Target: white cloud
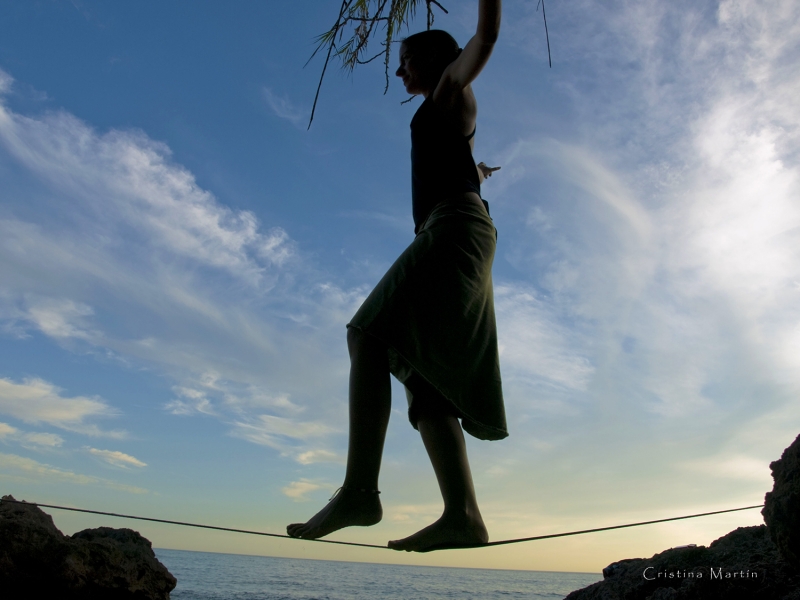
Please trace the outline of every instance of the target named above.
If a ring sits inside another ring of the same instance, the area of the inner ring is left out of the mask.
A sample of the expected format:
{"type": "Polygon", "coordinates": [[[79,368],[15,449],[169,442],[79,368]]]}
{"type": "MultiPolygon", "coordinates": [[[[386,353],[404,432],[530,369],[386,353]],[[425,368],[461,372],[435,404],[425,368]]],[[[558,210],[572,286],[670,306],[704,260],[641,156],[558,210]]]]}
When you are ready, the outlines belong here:
{"type": "Polygon", "coordinates": [[[23,445],[27,446],[56,448],[62,446],[64,441],[61,437],[56,434],[48,433],[26,433],[23,437],[23,445]]]}
{"type": "Polygon", "coordinates": [[[329,425],[319,421],[303,421],[262,414],[247,422],[239,421],[234,423],[231,434],[237,437],[287,453],[298,442],[306,442],[338,431],[329,425]]]}
{"type": "Polygon", "coordinates": [[[301,464],[305,465],[323,462],[331,462],[343,464],[345,462],[343,457],[337,453],[326,450],[308,450],[297,455],[296,460],[301,464]]]}
{"type": "Polygon", "coordinates": [[[58,434],[35,432],[24,432],[6,423],[0,422],[0,440],[7,441],[14,441],[18,442],[24,447],[33,449],[52,448],[56,448],[62,446],[64,441],[58,434]]]}
{"type": "Polygon", "coordinates": [[[297,439],[306,439],[326,435],[335,430],[329,426],[319,421],[306,421],[300,422],[272,415],[259,415],[258,420],[260,428],[266,432],[278,434],[297,439]]]}
{"type": "Polygon", "coordinates": [[[594,370],[589,360],[578,353],[580,342],[569,328],[560,322],[555,309],[537,296],[535,290],[518,285],[500,284],[495,287],[496,310],[500,335],[501,360],[505,372],[519,374],[542,379],[563,387],[580,391],[585,390],[594,370]]]}
{"type": "Polygon", "coordinates": [[[321,488],[328,487],[311,482],[307,480],[292,481],[287,487],[282,488],[282,493],[296,502],[310,500],[305,496],[309,493],[321,488]]]}
{"type": "Polygon", "coordinates": [[[146,463],[143,462],[130,455],[117,451],[104,450],[88,447],[87,450],[91,455],[95,456],[108,463],[114,466],[125,468],[132,466],[141,468],[147,466],[146,463]]]}
{"type": "Polygon", "coordinates": [[[51,466],[34,460],[16,455],[0,453],[0,468],[14,470],[27,476],[53,483],[54,482],[84,485],[96,485],[130,493],[141,494],[147,493],[146,489],[119,483],[114,481],[81,474],[51,466]]]}
{"type": "Polygon", "coordinates": [[[14,80],[8,73],[1,69],[0,70],[0,94],[5,94],[9,92],[12,86],[14,80]]]}
{"type": "Polygon", "coordinates": [[[240,392],[229,390],[225,391],[224,395],[225,403],[229,406],[235,409],[251,409],[249,408],[262,409],[267,408],[280,410],[282,412],[295,414],[303,411],[304,407],[299,406],[292,402],[288,393],[270,393],[254,386],[252,386],[240,392]]]}
{"type": "MultiPolygon", "coordinates": [[[[774,453],[775,431],[796,431],[800,418],[795,398],[800,388],[800,272],[798,190],[798,3],[779,0],[768,11],[757,1],[722,1],[716,13],[708,4],[645,2],[577,2],[562,6],[562,33],[545,86],[556,95],[557,108],[524,95],[518,110],[494,110],[515,95],[485,93],[480,100],[484,126],[481,141],[508,145],[502,171],[492,180],[492,213],[500,230],[496,303],[512,438],[475,458],[538,445],[549,453],[546,465],[524,468],[559,471],[557,482],[586,480],[600,472],[609,488],[639,472],[643,489],[675,466],[675,490],[681,479],[730,481],[763,485],[753,457],[774,453]],[[691,457],[717,457],[727,439],[748,447],[735,447],[700,467],[691,457]],[[756,421],[764,434],[743,439],[756,421]]],[[[307,465],[336,457],[346,425],[344,324],[365,290],[347,288],[310,268],[285,231],[260,224],[249,213],[227,208],[170,159],[168,150],[139,133],[98,132],[62,113],[29,120],[5,109],[0,135],[22,169],[47,181],[76,216],[41,209],[33,224],[21,213],[0,223],[0,277],[6,292],[0,311],[16,329],[29,323],[55,339],[71,339],[106,348],[167,373],[177,385],[169,411],[213,414],[242,438],[307,465]],[[51,307],[32,312],[31,298],[50,299],[51,307]]],[[[265,89],[264,101],[279,117],[301,125],[300,112],[287,100],[265,89]]],[[[531,48],[531,25],[523,19],[505,18],[503,41],[519,34],[520,47],[531,48]]],[[[490,493],[528,495],[533,475],[490,493]]],[[[347,215],[396,222],[375,210],[347,215]]],[[[316,483],[286,488],[300,498],[316,483]]],[[[397,510],[398,518],[414,518],[414,511],[397,510]]],[[[535,9],[523,3],[508,12],[535,9]]]]}
{"type": "Polygon", "coordinates": [[[198,187],[192,175],[184,168],[170,162],[168,147],[149,139],[142,132],[113,130],[101,135],[68,113],[55,113],[37,120],[16,114],[0,104],[0,141],[16,160],[54,186],[60,194],[67,194],[100,225],[119,236],[132,230],[146,236],[153,250],[168,253],[176,258],[222,270],[255,286],[264,286],[266,272],[273,266],[283,264],[293,256],[293,244],[284,231],[277,227],[262,234],[254,214],[246,211],[234,211],[218,203],[212,194],[198,187]]]}
{"type": "Polygon", "coordinates": [[[61,389],[41,379],[27,379],[20,383],[16,383],[9,379],[0,378],[0,413],[14,417],[28,423],[46,423],[64,429],[87,435],[115,437],[124,437],[124,431],[104,431],[85,421],[95,418],[112,416],[116,414],[105,402],[98,398],[90,398],[82,396],[66,397],[61,395],[61,389]]]}
{"type": "MultiPolygon", "coordinates": [[[[288,234],[279,227],[262,227],[251,212],[229,209],[207,191],[198,187],[191,172],[171,161],[169,149],[140,132],[111,130],[102,134],[64,111],[30,119],[0,104],[0,147],[16,164],[13,171],[33,174],[31,192],[38,203],[33,222],[6,215],[0,218],[0,327],[18,338],[33,328],[71,349],[89,347],[133,365],[150,365],[174,378],[176,397],[165,405],[172,414],[209,414],[221,419],[258,424],[265,408],[290,421],[322,392],[330,394],[330,381],[340,378],[345,350],[343,326],[363,297],[364,289],[345,290],[305,263],[288,234]],[[215,372],[218,385],[205,377],[215,372]]],[[[259,423],[244,439],[264,441],[264,425],[259,423]]],[[[83,421],[81,432],[100,431],[83,421]]]]}
{"type": "Polygon", "coordinates": [[[437,519],[441,514],[441,505],[435,504],[422,504],[418,505],[396,505],[388,506],[384,509],[390,521],[401,522],[405,524],[420,523],[429,523],[437,519]]]}
{"type": "MultiPolygon", "coordinates": [[[[760,431],[791,432],[800,427],[796,397],[800,390],[800,179],[800,114],[795,107],[800,88],[800,4],[782,0],[766,12],[758,1],[721,2],[718,14],[694,3],[614,2],[606,6],[585,2],[563,6],[563,40],[554,57],[560,68],[555,94],[565,103],[566,111],[549,113],[546,104],[512,106],[508,97],[487,94],[481,110],[499,125],[492,132],[504,168],[492,182],[493,215],[500,231],[496,266],[513,266],[510,277],[496,277],[496,300],[504,384],[514,434],[547,440],[551,457],[568,462],[576,448],[608,448],[615,461],[647,462],[654,473],[691,463],[691,456],[718,456],[705,471],[693,467],[691,477],[722,474],[754,483],[763,482],[764,464],[743,456],[771,456],[786,436],[746,436],[757,421],[760,431]],[[543,120],[568,116],[555,141],[543,120]],[[581,18],[590,11],[597,19],[581,18]]],[[[530,52],[530,21],[506,19],[513,38],[515,29],[530,52]]]]}
{"type": "Polygon", "coordinates": [[[85,317],[91,316],[94,311],[89,306],[66,299],[33,298],[28,302],[27,313],[26,317],[43,333],[54,338],[70,338],[89,339],[95,335],[84,327],[85,317]]]}
{"type": "Polygon", "coordinates": [[[653,229],[650,216],[629,188],[623,182],[618,173],[604,165],[599,158],[583,148],[564,144],[556,141],[544,140],[542,150],[550,156],[550,160],[556,160],[561,163],[562,175],[581,188],[591,199],[601,201],[613,210],[620,223],[624,224],[626,230],[619,232],[624,236],[636,235],[638,243],[646,243],[653,234],[653,229]]]}
{"type": "Polygon", "coordinates": [[[165,405],[165,409],[176,415],[190,415],[198,413],[202,414],[213,415],[217,414],[212,404],[207,397],[205,392],[181,386],[174,386],[173,391],[182,398],[173,399],[165,405]]]}
{"type": "Polygon", "coordinates": [[[310,114],[308,111],[297,107],[287,98],[274,93],[271,89],[266,86],[262,88],[262,93],[265,101],[274,114],[280,118],[288,121],[298,128],[305,129],[305,124],[310,114]]]}
{"type": "Polygon", "coordinates": [[[256,249],[257,252],[260,257],[266,259],[269,263],[280,266],[290,260],[294,255],[294,246],[287,233],[278,227],[274,227],[269,230],[262,239],[256,249]]]}

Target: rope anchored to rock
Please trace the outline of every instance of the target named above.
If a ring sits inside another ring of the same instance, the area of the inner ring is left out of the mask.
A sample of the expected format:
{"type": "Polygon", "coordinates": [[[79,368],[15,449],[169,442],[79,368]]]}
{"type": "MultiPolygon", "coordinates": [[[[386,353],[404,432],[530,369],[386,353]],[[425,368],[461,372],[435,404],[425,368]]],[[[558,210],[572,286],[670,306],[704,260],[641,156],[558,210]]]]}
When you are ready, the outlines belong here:
{"type": "MultiPolygon", "coordinates": [[[[383,549],[390,549],[389,546],[332,540],[296,538],[288,535],[194,523],[92,510],[86,509],[6,499],[2,502],[7,502],[60,510],[145,521],[244,534],[343,545],[383,549]]],[[[633,523],[589,529],[489,542],[484,544],[455,546],[451,547],[437,547],[436,550],[455,549],[480,548],[586,534],[688,519],[761,508],[764,504],[735,508],[633,523]]]]}

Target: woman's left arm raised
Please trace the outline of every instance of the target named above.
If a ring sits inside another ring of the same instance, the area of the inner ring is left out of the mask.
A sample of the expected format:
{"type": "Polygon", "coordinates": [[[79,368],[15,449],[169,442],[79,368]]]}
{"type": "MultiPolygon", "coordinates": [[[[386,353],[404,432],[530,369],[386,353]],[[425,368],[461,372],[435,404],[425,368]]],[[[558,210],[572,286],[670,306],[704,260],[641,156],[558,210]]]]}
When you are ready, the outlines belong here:
{"type": "Polygon", "coordinates": [[[468,42],[456,60],[447,67],[433,95],[447,94],[462,90],[468,85],[475,80],[488,61],[490,57],[499,34],[501,17],[501,0],[480,0],[478,24],[476,33],[468,42]]]}

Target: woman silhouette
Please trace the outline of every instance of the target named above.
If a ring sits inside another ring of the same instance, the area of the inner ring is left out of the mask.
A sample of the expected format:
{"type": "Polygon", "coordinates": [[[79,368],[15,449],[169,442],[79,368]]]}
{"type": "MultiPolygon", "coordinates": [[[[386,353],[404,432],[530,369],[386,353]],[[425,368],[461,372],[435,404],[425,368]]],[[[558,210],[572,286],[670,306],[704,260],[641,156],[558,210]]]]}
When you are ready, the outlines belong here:
{"type": "Polygon", "coordinates": [[[378,477],[390,410],[390,373],[406,386],[411,424],[419,431],[435,471],[444,502],[444,512],[437,521],[405,539],[388,542],[396,550],[420,551],[485,544],[489,539],[475,495],[462,429],[481,439],[497,440],[507,436],[500,377],[492,289],[491,269],[497,234],[480,193],[480,182],[495,169],[474,163],[472,152],[478,106],[470,85],[488,61],[499,32],[501,0],[480,0],[477,31],[462,51],[450,35],[442,31],[425,31],[406,38],[400,46],[400,65],[396,73],[409,93],[425,98],[411,121],[412,202],[416,236],[365,301],[348,326],[348,345],[351,362],[349,401],[349,445],[344,484],[325,507],[305,523],[288,525],[287,532],[294,537],[316,539],[346,526],[370,526],[382,520],[382,508],[378,496],[378,477]]]}

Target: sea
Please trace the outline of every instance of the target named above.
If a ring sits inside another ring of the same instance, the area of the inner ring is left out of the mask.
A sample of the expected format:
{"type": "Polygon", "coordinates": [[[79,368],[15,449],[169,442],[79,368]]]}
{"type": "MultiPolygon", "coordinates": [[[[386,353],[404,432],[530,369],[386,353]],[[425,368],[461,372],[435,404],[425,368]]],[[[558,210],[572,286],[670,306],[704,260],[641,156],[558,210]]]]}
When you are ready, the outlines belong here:
{"type": "Polygon", "coordinates": [[[172,600],[438,600],[465,600],[562,599],[571,592],[600,580],[601,574],[499,570],[412,566],[281,558],[155,549],[156,556],[179,581],[171,596],[172,600]]]}

